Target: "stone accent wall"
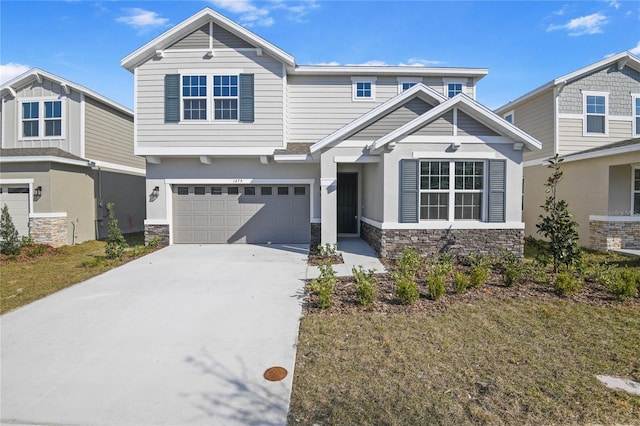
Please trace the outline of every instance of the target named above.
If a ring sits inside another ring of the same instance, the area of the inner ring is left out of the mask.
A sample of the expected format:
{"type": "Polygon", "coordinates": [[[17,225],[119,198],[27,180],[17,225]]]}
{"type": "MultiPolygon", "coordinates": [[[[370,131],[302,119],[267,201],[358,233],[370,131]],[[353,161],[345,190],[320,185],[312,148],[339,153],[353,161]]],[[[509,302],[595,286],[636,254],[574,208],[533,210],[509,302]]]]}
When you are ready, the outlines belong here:
{"type": "Polygon", "coordinates": [[[311,232],[310,241],[310,252],[313,253],[317,252],[317,248],[321,243],[321,223],[310,223],[310,234],[311,232]]]}
{"type": "Polygon", "coordinates": [[[169,237],[170,229],[169,225],[153,225],[145,224],[145,244],[147,244],[152,238],[157,237],[160,239],[160,245],[169,245],[169,237]]]}
{"type": "Polygon", "coordinates": [[[54,247],[60,247],[68,244],[68,230],[67,219],[66,215],[61,217],[33,217],[29,219],[29,230],[30,236],[35,244],[45,244],[54,247]]]}
{"type": "Polygon", "coordinates": [[[405,246],[413,246],[419,254],[427,256],[442,253],[451,253],[466,256],[472,253],[481,254],[493,254],[498,255],[503,250],[511,252],[520,258],[524,256],[524,229],[458,229],[454,230],[438,229],[405,229],[383,230],[361,221],[361,238],[368,242],[375,251],[383,258],[399,258],[405,246]]]}
{"type": "Polygon", "coordinates": [[[602,251],[620,249],[633,249],[640,248],[640,219],[633,221],[599,220],[589,220],[589,240],[590,248],[602,251]]]}

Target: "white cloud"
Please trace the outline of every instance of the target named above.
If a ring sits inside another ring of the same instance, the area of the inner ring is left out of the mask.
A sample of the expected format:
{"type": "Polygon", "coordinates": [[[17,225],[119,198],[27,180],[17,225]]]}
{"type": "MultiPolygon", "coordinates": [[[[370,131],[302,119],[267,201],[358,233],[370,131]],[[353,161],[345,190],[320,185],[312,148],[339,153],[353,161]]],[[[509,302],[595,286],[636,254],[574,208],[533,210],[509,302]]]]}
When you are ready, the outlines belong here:
{"type": "Polygon", "coordinates": [[[239,20],[242,25],[250,27],[253,26],[271,26],[275,22],[273,18],[269,16],[270,10],[265,7],[259,8],[254,5],[251,0],[211,0],[211,3],[216,7],[235,14],[239,14],[240,16],[239,20]]]}
{"type": "Polygon", "coordinates": [[[256,6],[256,0],[209,0],[215,8],[223,10],[227,12],[239,15],[238,22],[246,27],[259,26],[270,26],[274,24],[276,20],[270,14],[276,10],[286,12],[289,20],[300,23],[307,22],[303,19],[311,11],[320,7],[317,0],[299,0],[295,2],[284,0],[274,0],[260,2],[260,7],[256,6]]]}
{"type": "Polygon", "coordinates": [[[590,15],[574,18],[565,24],[559,25],[552,25],[547,28],[547,31],[564,30],[568,31],[569,35],[574,36],[588,35],[593,34],[602,33],[603,31],[602,27],[608,23],[606,15],[599,13],[595,13],[590,15]]]}
{"type": "Polygon", "coordinates": [[[566,3],[563,7],[558,10],[553,12],[554,15],[561,16],[565,15],[565,14],[569,8],[569,7],[566,3]]]}
{"type": "Polygon", "coordinates": [[[609,2],[609,6],[614,7],[612,8],[618,9],[620,7],[620,3],[618,1],[614,0],[613,0],[609,2]]]}
{"type": "Polygon", "coordinates": [[[385,61],[377,60],[372,60],[361,63],[356,63],[346,64],[346,66],[388,66],[388,65],[385,61]]]}
{"type": "Polygon", "coordinates": [[[442,64],[442,61],[435,60],[431,60],[414,58],[410,58],[407,64],[401,63],[398,65],[405,66],[434,66],[442,64]]]}
{"type": "Polygon", "coordinates": [[[635,55],[640,55],[640,40],[635,47],[629,50],[629,52],[635,55]]]}
{"type": "Polygon", "coordinates": [[[14,63],[8,63],[6,64],[0,64],[0,84],[3,84],[8,81],[26,72],[32,68],[26,65],[14,63]]]}
{"type": "Polygon", "coordinates": [[[146,10],[139,8],[126,9],[128,15],[116,18],[117,22],[123,23],[143,32],[156,27],[162,27],[168,24],[169,19],[160,17],[156,12],[146,10]]]}

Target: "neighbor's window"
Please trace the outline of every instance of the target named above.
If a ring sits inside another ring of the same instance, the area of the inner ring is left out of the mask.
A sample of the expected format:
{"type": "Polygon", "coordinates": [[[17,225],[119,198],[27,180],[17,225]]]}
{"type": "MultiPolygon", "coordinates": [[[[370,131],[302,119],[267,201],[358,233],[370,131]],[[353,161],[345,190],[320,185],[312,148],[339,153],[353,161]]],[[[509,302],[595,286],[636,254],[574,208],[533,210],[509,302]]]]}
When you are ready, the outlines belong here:
{"type": "Polygon", "coordinates": [[[371,98],[372,96],[372,83],[370,82],[356,82],[356,97],[359,98],[371,98]]]}
{"type": "Polygon", "coordinates": [[[414,86],[418,83],[415,82],[402,82],[401,85],[402,91],[405,91],[414,86]]]}
{"type": "Polygon", "coordinates": [[[184,120],[207,120],[207,89],[206,76],[190,76],[186,75],[182,77],[183,116],[184,120]]]}
{"type": "Polygon", "coordinates": [[[634,129],[634,134],[636,135],[640,135],[640,95],[636,95],[634,98],[634,122],[635,126],[634,129]]]}
{"type": "Polygon", "coordinates": [[[62,101],[44,101],[45,111],[45,115],[44,119],[45,127],[45,136],[62,136],[62,101]]]}
{"type": "Polygon", "coordinates": [[[607,96],[603,94],[585,94],[584,98],[585,104],[585,133],[590,134],[606,134],[606,114],[607,108],[606,104],[607,100],[607,96]]]}
{"type": "Polygon", "coordinates": [[[23,102],[22,105],[22,120],[23,128],[22,137],[35,137],[39,136],[39,102],[23,102]]]}
{"type": "Polygon", "coordinates": [[[514,124],[514,113],[513,111],[504,115],[504,119],[508,122],[512,124],[514,124]]]}
{"type": "Polygon", "coordinates": [[[640,168],[634,168],[634,182],[633,205],[633,215],[640,215],[640,168]]]}
{"type": "Polygon", "coordinates": [[[214,118],[217,120],[237,120],[238,116],[238,75],[221,75],[213,77],[214,85],[214,109],[215,113],[214,118]]]}
{"type": "Polygon", "coordinates": [[[483,161],[422,161],[420,165],[420,220],[448,220],[452,217],[456,220],[482,220],[482,202],[484,194],[485,167],[483,161]],[[450,186],[453,180],[453,188],[450,186]]]}
{"type": "Polygon", "coordinates": [[[376,79],[369,77],[352,77],[352,96],[353,100],[375,100],[375,83],[376,79]]]}

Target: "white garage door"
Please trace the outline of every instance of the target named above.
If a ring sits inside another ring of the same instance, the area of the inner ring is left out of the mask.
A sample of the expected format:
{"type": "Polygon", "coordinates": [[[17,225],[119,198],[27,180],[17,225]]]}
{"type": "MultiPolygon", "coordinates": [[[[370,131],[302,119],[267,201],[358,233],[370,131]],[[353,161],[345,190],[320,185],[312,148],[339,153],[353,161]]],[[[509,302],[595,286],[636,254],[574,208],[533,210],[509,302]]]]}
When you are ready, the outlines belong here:
{"type": "Polygon", "coordinates": [[[21,185],[4,185],[0,186],[0,208],[4,208],[5,203],[8,207],[9,213],[12,219],[14,225],[20,236],[29,236],[29,230],[28,226],[29,220],[29,187],[25,185],[21,185]]]}
{"type": "Polygon", "coordinates": [[[173,243],[309,243],[310,236],[309,213],[309,186],[293,185],[261,185],[249,186],[219,185],[174,185],[173,190],[173,243]]]}

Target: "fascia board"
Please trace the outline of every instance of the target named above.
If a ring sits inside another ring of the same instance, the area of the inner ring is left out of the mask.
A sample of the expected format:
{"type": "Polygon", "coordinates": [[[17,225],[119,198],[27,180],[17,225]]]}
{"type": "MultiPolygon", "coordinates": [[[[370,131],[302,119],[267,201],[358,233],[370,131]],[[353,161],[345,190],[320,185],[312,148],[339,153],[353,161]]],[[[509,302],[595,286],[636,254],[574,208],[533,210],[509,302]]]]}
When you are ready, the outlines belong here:
{"type": "Polygon", "coordinates": [[[50,156],[12,156],[6,157],[0,157],[0,163],[22,163],[45,162],[58,163],[88,167],[90,166],[89,161],[83,160],[78,160],[70,159],[62,157],[50,156]]]}
{"type": "Polygon", "coordinates": [[[439,103],[445,102],[446,98],[431,88],[426,86],[422,82],[413,86],[409,89],[397,95],[333,133],[322,139],[310,147],[310,153],[314,153],[334,142],[358,131],[374,122],[379,118],[383,116],[409,99],[422,94],[432,98],[439,103]]]}
{"type": "Polygon", "coordinates": [[[18,90],[27,83],[32,81],[38,75],[59,84],[65,84],[67,87],[84,94],[110,106],[119,111],[133,118],[134,114],[132,110],[109,99],[92,90],[38,68],[32,68],[32,69],[16,77],[0,86],[0,90],[18,90]]]}
{"type": "Polygon", "coordinates": [[[290,66],[295,66],[295,61],[294,57],[272,44],[229,19],[207,7],[194,15],[178,24],[171,29],[152,40],[127,56],[121,60],[121,65],[131,72],[139,65],[147,60],[154,55],[156,50],[162,50],[170,45],[181,37],[185,36],[211,20],[222,27],[250,43],[258,46],[287,65],[290,66]]]}
{"type": "Polygon", "coordinates": [[[311,65],[302,65],[288,70],[290,74],[299,75],[377,75],[414,76],[468,77],[480,79],[488,74],[488,69],[482,68],[456,68],[405,66],[333,66],[311,65]]]}

